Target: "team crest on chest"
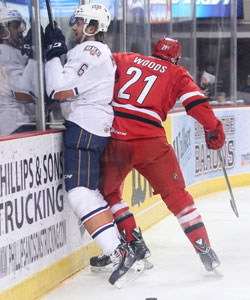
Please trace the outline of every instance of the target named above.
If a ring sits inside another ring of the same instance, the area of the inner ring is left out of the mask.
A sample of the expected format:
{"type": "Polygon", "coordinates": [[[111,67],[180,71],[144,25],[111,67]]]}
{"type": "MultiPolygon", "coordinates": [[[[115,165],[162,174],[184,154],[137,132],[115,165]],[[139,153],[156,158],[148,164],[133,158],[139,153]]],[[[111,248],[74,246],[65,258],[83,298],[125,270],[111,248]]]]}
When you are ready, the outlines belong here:
{"type": "Polygon", "coordinates": [[[92,56],[97,55],[99,57],[101,55],[101,51],[96,47],[91,45],[87,45],[84,49],[84,51],[89,51],[89,52],[92,56]]]}
{"type": "Polygon", "coordinates": [[[105,133],[110,133],[111,129],[110,131],[110,127],[105,127],[104,130],[105,133]]]}

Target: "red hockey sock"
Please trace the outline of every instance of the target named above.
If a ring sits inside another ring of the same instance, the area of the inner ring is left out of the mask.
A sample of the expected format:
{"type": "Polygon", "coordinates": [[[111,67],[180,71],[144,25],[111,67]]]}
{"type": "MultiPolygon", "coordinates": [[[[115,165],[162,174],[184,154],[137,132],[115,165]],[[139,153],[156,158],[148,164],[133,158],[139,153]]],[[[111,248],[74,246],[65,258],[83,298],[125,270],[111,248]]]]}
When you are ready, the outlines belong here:
{"type": "Polygon", "coordinates": [[[134,216],[130,211],[129,207],[127,203],[123,201],[122,201],[111,207],[111,209],[113,214],[119,231],[121,234],[125,229],[126,234],[126,238],[127,242],[131,242],[134,238],[132,234],[132,231],[137,227],[136,224],[134,216]]]}
{"type": "Polygon", "coordinates": [[[208,237],[206,229],[203,223],[202,222],[198,224],[197,223],[198,227],[197,228],[193,228],[196,226],[192,226],[185,229],[184,231],[186,235],[192,244],[196,251],[197,252],[198,252],[197,248],[195,246],[195,242],[201,238],[203,238],[205,239],[208,246],[210,246],[210,242],[208,237]]]}
{"type": "Polygon", "coordinates": [[[134,238],[132,234],[132,231],[137,227],[135,221],[133,214],[132,213],[129,215],[127,215],[126,219],[119,220],[117,223],[117,226],[120,233],[125,229],[126,234],[126,238],[127,242],[130,242],[135,239],[134,238]]]}
{"type": "Polygon", "coordinates": [[[202,220],[201,216],[198,211],[196,207],[193,205],[185,208],[179,213],[176,216],[180,224],[186,235],[192,244],[196,251],[197,252],[198,252],[196,247],[195,246],[195,242],[201,238],[205,239],[208,246],[210,246],[210,244],[206,229],[202,220]]]}

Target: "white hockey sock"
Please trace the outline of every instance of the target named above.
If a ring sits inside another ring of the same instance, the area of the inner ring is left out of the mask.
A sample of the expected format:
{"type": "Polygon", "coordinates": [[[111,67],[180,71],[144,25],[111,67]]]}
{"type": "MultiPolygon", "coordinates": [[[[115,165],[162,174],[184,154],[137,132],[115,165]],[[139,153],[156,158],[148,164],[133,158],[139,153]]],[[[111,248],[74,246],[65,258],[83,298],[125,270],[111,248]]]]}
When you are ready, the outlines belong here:
{"type": "Polygon", "coordinates": [[[91,234],[92,237],[97,244],[102,250],[105,255],[108,255],[112,253],[117,247],[120,243],[120,238],[119,240],[116,227],[113,222],[108,224],[105,224],[105,225],[99,228],[91,234]]]}

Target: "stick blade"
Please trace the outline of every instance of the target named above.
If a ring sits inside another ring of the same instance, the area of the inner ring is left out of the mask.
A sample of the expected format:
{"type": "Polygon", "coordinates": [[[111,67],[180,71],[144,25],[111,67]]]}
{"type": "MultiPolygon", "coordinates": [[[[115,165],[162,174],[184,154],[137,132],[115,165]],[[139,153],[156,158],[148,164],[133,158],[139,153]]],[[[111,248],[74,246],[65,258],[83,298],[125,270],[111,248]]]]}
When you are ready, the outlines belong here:
{"type": "Polygon", "coordinates": [[[230,199],[230,203],[233,211],[238,218],[239,218],[239,214],[235,203],[232,199],[230,199]]]}

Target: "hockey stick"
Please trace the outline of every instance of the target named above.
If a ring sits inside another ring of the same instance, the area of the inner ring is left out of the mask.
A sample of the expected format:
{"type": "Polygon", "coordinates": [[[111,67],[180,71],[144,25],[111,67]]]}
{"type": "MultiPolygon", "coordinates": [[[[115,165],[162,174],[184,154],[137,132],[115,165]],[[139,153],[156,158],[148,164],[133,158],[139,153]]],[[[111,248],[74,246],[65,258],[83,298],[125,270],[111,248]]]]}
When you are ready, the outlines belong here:
{"type": "Polygon", "coordinates": [[[229,192],[231,197],[230,202],[232,209],[236,216],[239,217],[238,211],[236,205],[234,197],[232,191],[231,187],[227,174],[223,161],[221,151],[222,150],[218,149],[217,152],[222,168],[224,175],[228,188],[229,192]]]}
{"type": "Polygon", "coordinates": [[[50,0],[46,0],[46,4],[47,10],[48,15],[49,23],[53,30],[55,30],[55,24],[53,18],[53,16],[51,6],[50,0]]]}

